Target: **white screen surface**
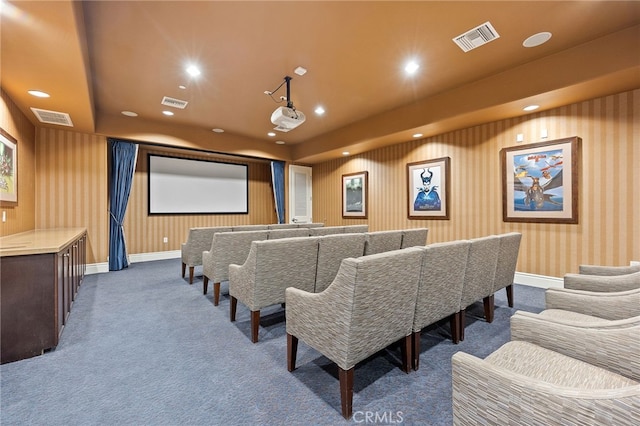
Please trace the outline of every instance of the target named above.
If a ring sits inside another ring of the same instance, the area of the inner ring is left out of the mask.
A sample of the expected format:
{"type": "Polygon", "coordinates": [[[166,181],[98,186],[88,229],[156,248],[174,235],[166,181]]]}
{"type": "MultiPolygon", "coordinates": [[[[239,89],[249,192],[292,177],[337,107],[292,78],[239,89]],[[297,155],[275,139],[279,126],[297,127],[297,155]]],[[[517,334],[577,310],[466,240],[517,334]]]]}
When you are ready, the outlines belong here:
{"type": "Polygon", "coordinates": [[[160,156],[149,154],[148,159],[149,170],[148,177],[149,214],[175,214],[248,213],[248,166],[244,165],[160,156]]]}

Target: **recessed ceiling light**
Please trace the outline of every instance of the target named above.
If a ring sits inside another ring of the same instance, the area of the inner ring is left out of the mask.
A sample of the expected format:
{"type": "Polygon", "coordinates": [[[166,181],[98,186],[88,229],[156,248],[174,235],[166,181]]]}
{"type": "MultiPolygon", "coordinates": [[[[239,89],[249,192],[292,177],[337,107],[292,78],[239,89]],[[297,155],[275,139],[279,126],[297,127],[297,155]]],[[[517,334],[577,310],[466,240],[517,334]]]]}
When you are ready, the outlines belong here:
{"type": "Polygon", "coordinates": [[[318,115],[323,115],[325,112],[324,108],[322,106],[318,106],[317,108],[316,106],[315,113],[318,115]]]}
{"type": "Polygon", "coordinates": [[[421,133],[417,133],[412,135],[414,136],[412,137],[417,138],[421,137],[424,135],[421,133]]]}
{"type": "Polygon", "coordinates": [[[122,111],[121,113],[126,116],[133,117],[137,117],[138,115],[137,113],[130,111],[122,111]]]}
{"type": "Polygon", "coordinates": [[[539,105],[530,105],[523,108],[524,111],[531,111],[535,110],[539,108],[539,105]]]}
{"type": "Polygon", "coordinates": [[[186,86],[184,85],[179,85],[179,87],[178,85],[179,89],[185,90],[186,88],[186,86]]]}
{"type": "Polygon", "coordinates": [[[285,141],[279,140],[275,142],[275,143],[279,145],[283,145],[286,143],[284,142],[285,141]]]}
{"type": "Polygon", "coordinates": [[[270,137],[272,137],[276,136],[276,133],[275,132],[269,132],[266,134],[270,137]]]}
{"type": "Polygon", "coordinates": [[[350,153],[347,151],[343,151],[342,154],[344,156],[348,156],[350,153]]]}
{"type": "Polygon", "coordinates": [[[193,77],[196,77],[200,75],[201,73],[201,72],[197,66],[193,65],[189,65],[186,69],[186,72],[193,77]]]}
{"type": "Polygon", "coordinates": [[[301,76],[305,74],[306,74],[307,70],[304,68],[300,66],[298,66],[294,71],[294,73],[301,76]]]}
{"type": "Polygon", "coordinates": [[[171,111],[166,110],[161,112],[163,113],[163,114],[167,116],[172,116],[175,114],[171,111]]]}
{"type": "Polygon", "coordinates": [[[42,91],[36,90],[30,90],[27,92],[33,96],[43,98],[48,98],[51,96],[47,93],[42,91]]]}
{"type": "Polygon", "coordinates": [[[419,68],[420,67],[418,63],[413,60],[410,60],[405,66],[405,68],[404,68],[407,74],[412,75],[416,73],[419,68]]]}
{"type": "Polygon", "coordinates": [[[529,37],[523,42],[523,46],[529,48],[538,46],[548,41],[553,35],[549,32],[540,32],[529,37]]]}
{"type": "Polygon", "coordinates": [[[216,133],[224,133],[224,130],[220,128],[213,128],[212,131],[216,133]]]}

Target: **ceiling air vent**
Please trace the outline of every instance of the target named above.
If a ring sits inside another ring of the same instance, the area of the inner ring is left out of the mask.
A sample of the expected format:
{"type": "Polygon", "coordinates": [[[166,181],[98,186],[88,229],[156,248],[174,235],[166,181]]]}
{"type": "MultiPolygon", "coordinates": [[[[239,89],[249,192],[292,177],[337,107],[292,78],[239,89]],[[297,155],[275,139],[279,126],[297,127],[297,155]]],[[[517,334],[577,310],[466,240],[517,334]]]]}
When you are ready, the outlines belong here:
{"type": "Polygon", "coordinates": [[[69,114],[65,113],[47,110],[34,108],[32,107],[31,109],[40,122],[48,124],[52,124],[73,127],[73,123],[72,122],[69,114]]]}
{"type": "Polygon", "coordinates": [[[161,103],[163,105],[181,109],[185,109],[188,103],[187,101],[181,100],[178,99],[165,96],[162,100],[161,103]]]}
{"type": "Polygon", "coordinates": [[[487,22],[457,37],[453,38],[453,41],[465,52],[467,52],[485,44],[500,37],[497,32],[489,22],[487,22]]]}

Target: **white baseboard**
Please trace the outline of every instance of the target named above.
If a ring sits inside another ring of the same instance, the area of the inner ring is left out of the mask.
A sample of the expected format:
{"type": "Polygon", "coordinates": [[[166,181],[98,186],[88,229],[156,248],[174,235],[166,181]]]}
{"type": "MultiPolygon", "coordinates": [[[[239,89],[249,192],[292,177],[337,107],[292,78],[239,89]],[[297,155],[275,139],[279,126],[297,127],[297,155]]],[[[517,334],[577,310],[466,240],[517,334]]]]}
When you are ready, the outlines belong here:
{"type": "MultiPolygon", "coordinates": [[[[129,263],[134,263],[150,261],[172,259],[181,257],[181,250],[175,250],[173,251],[168,251],[147,253],[131,254],[128,257],[129,263]]],[[[89,275],[92,274],[109,272],[108,261],[103,263],[87,264],[85,274],[89,275]]]]}
{"type": "Polygon", "coordinates": [[[561,278],[546,276],[533,274],[516,272],[515,274],[514,281],[515,283],[534,287],[545,288],[564,288],[564,283],[563,278],[561,278]]]}

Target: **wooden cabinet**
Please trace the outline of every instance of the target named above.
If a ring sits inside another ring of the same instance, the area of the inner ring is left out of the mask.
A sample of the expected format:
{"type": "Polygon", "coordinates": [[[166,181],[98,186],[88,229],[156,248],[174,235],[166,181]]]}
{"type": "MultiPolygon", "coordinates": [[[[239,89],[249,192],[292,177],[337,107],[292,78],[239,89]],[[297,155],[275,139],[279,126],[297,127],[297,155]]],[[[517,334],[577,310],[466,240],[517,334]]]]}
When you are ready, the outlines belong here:
{"type": "Polygon", "coordinates": [[[57,345],[82,282],[86,267],[86,231],[82,229],[58,230],[38,230],[6,237],[0,238],[0,257],[1,363],[10,362],[39,355],[57,345]]]}

